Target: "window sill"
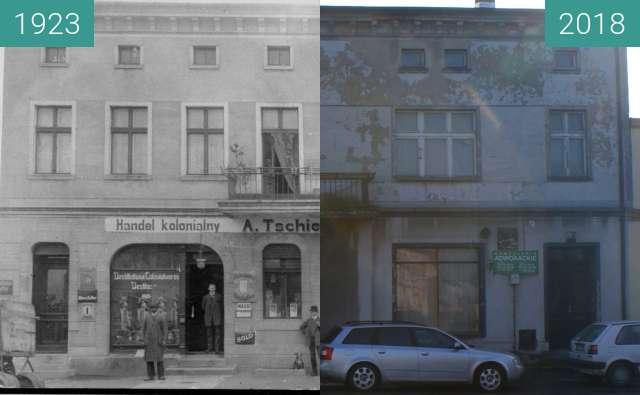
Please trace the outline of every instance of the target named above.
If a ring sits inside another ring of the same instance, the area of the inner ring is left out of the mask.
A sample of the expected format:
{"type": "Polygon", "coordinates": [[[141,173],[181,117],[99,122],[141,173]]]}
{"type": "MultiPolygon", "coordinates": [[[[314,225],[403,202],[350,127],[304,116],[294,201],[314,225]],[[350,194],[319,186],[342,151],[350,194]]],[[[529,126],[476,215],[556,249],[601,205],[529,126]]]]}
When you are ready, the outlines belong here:
{"type": "Polygon", "coordinates": [[[143,65],[127,65],[117,64],[113,67],[116,69],[143,69],[143,65]]]}
{"type": "Polygon", "coordinates": [[[592,182],[593,178],[589,176],[571,177],[565,177],[549,176],[547,179],[548,182],[592,182]]]}
{"type": "Polygon", "coordinates": [[[68,68],[70,64],[66,63],[48,63],[42,62],[44,63],[40,63],[41,68],[42,67],[53,68],[68,68]]]}
{"type": "Polygon", "coordinates": [[[293,66],[264,66],[264,69],[267,70],[276,70],[285,71],[289,71],[293,70],[293,66]]]}
{"type": "Polygon", "coordinates": [[[105,181],[106,180],[113,181],[149,181],[152,179],[151,175],[145,174],[136,175],[124,174],[109,174],[104,176],[105,181]]]}
{"type": "Polygon", "coordinates": [[[555,68],[551,70],[551,73],[558,74],[580,74],[580,70],[579,68],[575,69],[569,69],[555,68]]]}
{"type": "Polygon", "coordinates": [[[466,68],[456,68],[446,67],[442,69],[443,74],[444,73],[460,74],[464,74],[471,73],[471,69],[464,67],[466,68]]]}
{"type": "Polygon", "coordinates": [[[222,174],[214,174],[200,175],[190,174],[188,175],[182,175],[180,178],[181,181],[191,182],[212,181],[223,181],[225,182],[229,180],[226,175],[222,174]]]}
{"type": "Polygon", "coordinates": [[[192,70],[217,70],[221,67],[218,65],[190,65],[189,69],[190,68],[192,70]]]}
{"type": "Polygon", "coordinates": [[[425,67],[400,67],[398,70],[399,73],[418,73],[425,74],[429,72],[429,69],[425,67]]]}
{"type": "Polygon", "coordinates": [[[32,180],[62,181],[66,181],[73,180],[76,176],[72,174],[57,174],[51,173],[49,174],[31,174],[27,177],[32,180]]]}
{"type": "Polygon", "coordinates": [[[394,180],[400,182],[480,182],[481,180],[480,176],[464,177],[431,177],[409,176],[394,176],[394,180]]]}

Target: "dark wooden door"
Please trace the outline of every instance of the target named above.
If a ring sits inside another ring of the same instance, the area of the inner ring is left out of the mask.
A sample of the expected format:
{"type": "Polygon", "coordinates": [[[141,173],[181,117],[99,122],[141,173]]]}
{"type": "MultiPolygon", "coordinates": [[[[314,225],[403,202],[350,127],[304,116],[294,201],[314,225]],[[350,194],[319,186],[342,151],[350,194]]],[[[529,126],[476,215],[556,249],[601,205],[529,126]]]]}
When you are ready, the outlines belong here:
{"type": "Polygon", "coordinates": [[[596,319],[597,303],[597,247],[570,246],[548,247],[545,254],[547,327],[547,336],[551,349],[568,349],[570,339],[596,319]]]}
{"type": "Polygon", "coordinates": [[[68,256],[35,255],[34,276],[33,299],[36,314],[39,318],[36,322],[36,350],[40,352],[67,352],[68,328],[68,256]]]}
{"type": "Polygon", "coordinates": [[[197,268],[195,261],[195,255],[190,255],[188,259],[186,282],[187,282],[185,302],[186,300],[186,337],[185,342],[188,351],[206,351],[207,347],[207,341],[206,332],[204,324],[204,313],[201,306],[202,299],[208,292],[208,286],[211,282],[216,285],[216,290],[220,295],[224,295],[223,272],[223,266],[220,264],[208,264],[202,269],[197,268]]]}

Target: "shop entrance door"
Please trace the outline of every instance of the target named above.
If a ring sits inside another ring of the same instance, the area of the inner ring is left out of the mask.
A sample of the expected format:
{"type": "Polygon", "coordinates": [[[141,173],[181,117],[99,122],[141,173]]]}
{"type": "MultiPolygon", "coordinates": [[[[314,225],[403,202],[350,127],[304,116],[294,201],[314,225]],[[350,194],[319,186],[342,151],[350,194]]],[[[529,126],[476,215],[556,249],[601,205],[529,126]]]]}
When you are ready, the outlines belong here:
{"type": "MultiPolygon", "coordinates": [[[[207,349],[207,338],[206,329],[204,323],[204,312],[202,309],[202,299],[208,292],[208,286],[212,283],[216,285],[216,291],[224,297],[223,266],[220,264],[213,264],[208,261],[203,269],[199,269],[195,262],[196,254],[188,254],[187,258],[186,283],[186,307],[185,311],[186,319],[186,335],[185,342],[187,351],[192,352],[205,352],[207,349]]],[[[224,346],[224,328],[221,331],[221,345],[224,346]]],[[[224,300],[222,306],[224,310],[224,300]]]]}
{"type": "Polygon", "coordinates": [[[547,338],[551,349],[568,349],[570,340],[574,336],[582,329],[596,320],[597,302],[597,291],[598,265],[597,261],[598,249],[596,245],[560,245],[547,247],[545,253],[546,323],[547,338]]]}

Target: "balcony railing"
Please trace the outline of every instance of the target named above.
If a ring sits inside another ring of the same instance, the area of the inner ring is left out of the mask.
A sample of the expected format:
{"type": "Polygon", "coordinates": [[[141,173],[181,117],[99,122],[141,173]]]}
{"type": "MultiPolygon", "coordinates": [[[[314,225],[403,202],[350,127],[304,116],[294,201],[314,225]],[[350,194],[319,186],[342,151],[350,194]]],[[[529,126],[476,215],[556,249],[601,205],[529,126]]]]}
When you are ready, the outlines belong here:
{"type": "Polygon", "coordinates": [[[338,208],[365,207],[369,205],[369,196],[368,191],[369,187],[369,183],[373,178],[375,174],[371,173],[331,173],[323,172],[321,175],[321,203],[323,207],[338,208]]]}
{"type": "Polygon", "coordinates": [[[254,168],[246,168],[228,168],[225,173],[229,179],[229,195],[230,199],[288,200],[307,199],[318,199],[320,195],[320,169],[305,168],[264,167],[254,168]]]}

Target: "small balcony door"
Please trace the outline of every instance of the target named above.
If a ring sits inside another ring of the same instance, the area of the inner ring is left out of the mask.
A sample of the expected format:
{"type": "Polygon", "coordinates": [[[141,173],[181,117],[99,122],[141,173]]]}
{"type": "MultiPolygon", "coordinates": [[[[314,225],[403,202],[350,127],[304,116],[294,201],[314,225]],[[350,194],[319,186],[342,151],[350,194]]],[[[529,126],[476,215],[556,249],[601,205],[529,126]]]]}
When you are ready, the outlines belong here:
{"type": "Polygon", "coordinates": [[[299,194],[301,182],[300,176],[298,125],[298,110],[294,108],[263,108],[262,113],[262,157],[261,186],[263,195],[275,197],[285,197],[299,194]]]}

